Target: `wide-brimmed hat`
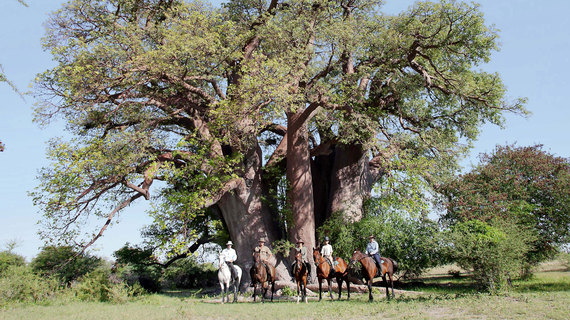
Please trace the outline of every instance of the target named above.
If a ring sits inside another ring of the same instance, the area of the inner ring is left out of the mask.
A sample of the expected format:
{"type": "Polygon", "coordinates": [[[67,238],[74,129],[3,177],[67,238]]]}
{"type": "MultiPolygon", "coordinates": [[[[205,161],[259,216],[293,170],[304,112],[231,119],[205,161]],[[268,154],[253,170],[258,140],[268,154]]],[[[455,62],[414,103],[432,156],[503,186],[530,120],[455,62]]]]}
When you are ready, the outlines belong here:
{"type": "Polygon", "coordinates": [[[370,235],[369,238],[375,238],[375,236],[374,235],[370,235]]]}
{"type": "Polygon", "coordinates": [[[266,241],[266,239],[262,237],[263,238],[260,238],[258,242],[262,242],[265,243],[266,241]]]}
{"type": "Polygon", "coordinates": [[[233,243],[231,240],[227,242],[226,245],[233,245],[233,243]]]}
{"type": "Polygon", "coordinates": [[[303,243],[304,245],[304,241],[301,239],[299,239],[295,242],[298,244],[299,243],[303,243]]]}

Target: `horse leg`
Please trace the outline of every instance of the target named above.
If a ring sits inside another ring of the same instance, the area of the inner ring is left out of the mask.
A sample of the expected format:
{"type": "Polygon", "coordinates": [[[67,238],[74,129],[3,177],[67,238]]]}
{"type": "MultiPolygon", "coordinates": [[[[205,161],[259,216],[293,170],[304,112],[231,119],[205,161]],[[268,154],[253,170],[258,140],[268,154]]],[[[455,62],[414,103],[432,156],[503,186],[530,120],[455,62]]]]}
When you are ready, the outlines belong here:
{"type": "Polygon", "coordinates": [[[370,279],[369,281],[368,279],[368,283],[369,297],[369,302],[372,302],[373,301],[372,290],[372,279],[370,279]]]}
{"type": "Polygon", "coordinates": [[[342,277],[337,277],[338,291],[338,296],[337,300],[340,300],[341,299],[342,287],[343,281],[342,277]]]}
{"type": "Polygon", "coordinates": [[[297,279],[296,278],[297,290],[297,305],[299,302],[300,298],[300,294],[301,290],[300,289],[300,285],[301,285],[299,280],[297,279]]]}
{"type": "Polygon", "coordinates": [[[223,305],[225,299],[224,298],[224,283],[222,282],[220,282],[221,292],[222,297],[222,301],[221,301],[223,305]]]}
{"type": "Polygon", "coordinates": [[[275,280],[272,281],[271,296],[271,302],[273,302],[273,298],[275,289],[275,280]]]}
{"type": "Polygon", "coordinates": [[[392,273],[389,273],[389,275],[392,291],[392,297],[395,298],[394,290],[393,275],[392,273]]]}
{"type": "Polygon", "coordinates": [[[319,301],[323,300],[322,299],[322,278],[318,278],[319,286],[319,301]]]}
{"type": "Polygon", "coordinates": [[[347,301],[350,300],[350,282],[348,276],[348,272],[345,280],[347,287],[347,301]]]}
{"type": "Polygon", "coordinates": [[[307,296],[306,292],[307,288],[307,277],[305,276],[303,280],[303,299],[306,304],[307,302],[307,296]]]}
{"type": "Polygon", "coordinates": [[[387,300],[390,300],[389,289],[388,283],[387,281],[386,274],[382,275],[382,278],[385,283],[386,289],[386,294],[387,300]]]}
{"type": "Polygon", "coordinates": [[[331,300],[334,300],[334,298],[332,294],[332,290],[331,279],[329,278],[327,278],[328,288],[329,293],[331,300]]]}

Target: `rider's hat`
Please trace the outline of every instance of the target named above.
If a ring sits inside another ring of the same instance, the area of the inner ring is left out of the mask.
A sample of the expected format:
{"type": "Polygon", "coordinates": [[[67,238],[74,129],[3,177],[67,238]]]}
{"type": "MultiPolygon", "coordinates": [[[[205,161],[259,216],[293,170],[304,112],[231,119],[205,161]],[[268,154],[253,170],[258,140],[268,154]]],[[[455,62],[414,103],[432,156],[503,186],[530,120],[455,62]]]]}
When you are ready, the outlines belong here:
{"type": "Polygon", "coordinates": [[[327,236],[325,236],[324,240],[326,241],[330,241],[329,237],[327,236]]]}
{"type": "Polygon", "coordinates": [[[375,236],[374,235],[370,235],[369,238],[375,238],[375,236]]]}
{"type": "Polygon", "coordinates": [[[231,240],[227,242],[226,245],[233,245],[232,241],[231,240]]]}
{"type": "Polygon", "coordinates": [[[267,240],[263,237],[262,236],[259,240],[259,242],[261,242],[265,243],[266,241],[267,240]]]}
{"type": "Polygon", "coordinates": [[[304,245],[304,241],[302,239],[298,239],[296,243],[299,244],[299,243],[303,243],[304,245]]]}

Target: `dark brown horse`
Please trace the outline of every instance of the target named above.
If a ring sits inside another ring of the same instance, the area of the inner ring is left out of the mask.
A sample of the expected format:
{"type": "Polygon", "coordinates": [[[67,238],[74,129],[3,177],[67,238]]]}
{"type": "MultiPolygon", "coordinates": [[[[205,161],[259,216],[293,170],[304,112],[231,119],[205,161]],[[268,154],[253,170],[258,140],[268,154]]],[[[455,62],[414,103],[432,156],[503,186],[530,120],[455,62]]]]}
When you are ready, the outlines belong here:
{"type": "Polygon", "coordinates": [[[347,285],[347,300],[351,299],[350,298],[350,283],[348,279],[348,267],[345,261],[341,258],[336,257],[335,261],[339,263],[332,269],[328,261],[323,257],[321,255],[319,250],[313,247],[313,255],[315,263],[317,267],[317,274],[319,286],[319,302],[322,298],[322,280],[325,279],[327,280],[329,292],[331,299],[334,299],[332,295],[331,286],[331,279],[336,278],[338,286],[339,294],[338,299],[341,300],[342,286],[344,280],[347,285]]]}
{"type": "MultiPolygon", "coordinates": [[[[373,258],[355,249],[351,259],[351,264],[355,264],[356,262],[360,262],[362,266],[362,271],[367,281],[369,292],[369,301],[373,301],[372,290],[372,285],[374,277],[378,274],[378,269],[375,262],[373,258]]],[[[387,274],[389,278],[392,291],[392,296],[394,296],[393,275],[397,270],[397,262],[390,258],[381,257],[382,262],[380,271],[379,276],[381,276],[386,284],[386,294],[388,301],[390,298],[388,284],[386,276],[387,274]]]]}
{"type": "Polygon", "coordinates": [[[253,294],[254,301],[256,301],[256,293],[258,283],[261,289],[263,289],[263,293],[261,293],[262,299],[261,297],[263,303],[267,292],[269,284],[271,284],[271,302],[273,301],[273,297],[275,289],[275,284],[276,276],[275,267],[271,265],[268,265],[269,269],[269,275],[264,265],[261,260],[258,251],[254,255],[254,263],[250,271],[251,280],[254,287],[253,294]]]}
{"type": "Polygon", "coordinates": [[[293,274],[295,278],[297,286],[297,302],[298,304],[300,299],[299,295],[302,294],[301,299],[307,304],[306,288],[307,282],[307,276],[308,272],[306,266],[303,261],[301,252],[297,252],[295,259],[295,265],[293,270],[293,274]]]}

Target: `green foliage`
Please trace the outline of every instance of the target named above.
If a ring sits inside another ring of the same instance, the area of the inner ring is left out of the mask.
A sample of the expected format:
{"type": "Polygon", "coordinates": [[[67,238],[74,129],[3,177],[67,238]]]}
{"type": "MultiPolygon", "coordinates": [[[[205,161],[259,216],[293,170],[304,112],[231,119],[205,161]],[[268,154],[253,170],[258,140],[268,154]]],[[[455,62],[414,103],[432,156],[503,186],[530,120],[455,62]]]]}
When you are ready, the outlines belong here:
{"type": "Polygon", "coordinates": [[[32,270],[41,274],[53,276],[59,279],[63,284],[70,284],[71,282],[103,265],[103,262],[100,258],[84,253],[77,256],[77,252],[73,247],[67,246],[62,246],[58,247],[52,246],[45,246],[40,252],[32,261],[30,264],[32,270]]]}
{"type": "Polygon", "coordinates": [[[7,269],[12,266],[25,266],[25,258],[8,250],[5,250],[0,252],[0,276],[2,276],[7,269]]]}
{"type": "Polygon", "coordinates": [[[482,154],[480,164],[469,173],[461,176],[443,186],[442,191],[446,197],[443,202],[447,209],[444,219],[449,224],[476,219],[487,221],[495,219],[503,219],[514,222],[523,229],[532,229],[535,235],[532,249],[528,251],[526,261],[530,266],[553,257],[560,247],[570,241],[570,160],[554,156],[542,150],[541,145],[527,147],[498,146],[492,154],[482,154]]]}
{"type": "Polygon", "coordinates": [[[427,269],[447,262],[441,255],[441,236],[437,224],[428,219],[409,217],[399,212],[391,212],[371,211],[368,215],[358,222],[347,224],[341,214],[331,217],[319,230],[320,234],[328,234],[331,239],[335,255],[348,259],[352,256],[352,252],[356,249],[364,251],[368,242],[369,235],[374,235],[379,246],[381,256],[389,257],[397,261],[399,271],[403,277],[417,277],[427,269]]]}
{"type": "Polygon", "coordinates": [[[124,280],[130,285],[136,285],[140,284],[145,290],[152,292],[156,292],[160,291],[160,279],[164,270],[154,255],[153,250],[149,248],[143,249],[136,246],[132,246],[127,242],[123,247],[113,253],[113,255],[116,259],[114,272],[119,276],[119,278],[124,280]]]}
{"type": "Polygon", "coordinates": [[[446,249],[448,255],[463,268],[473,271],[473,277],[480,289],[494,293],[507,290],[509,281],[522,271],[524,260],[534,240],[534,235],[530,230],[522,228],[511,222],[500,220],[494,220],[489,223],[478,220],[470,220],[454,225],[447,233],[446,238],[450,244],[446,249]]]}
{"type": "Polygon", "coordinates": [[[109,302],[116,303],[122,303],[126,302],[131,298],[145,293],[144,289],[139,285],[137,284],[130,286],[123,282],[112,282],[110,278],[111,274],[109,269],[99,268],[89,273],[84,275],[72,283],[70,290],[78,300],[83,301],[109,302]]]}
{"type": "Polygon", "coordinates": [[[18,302],[31,303],[36,303],[45,302],[54,298],[60,291],[59,281],[56,279],[39,275],[33,272],[31,268],[21,265],[11,265],[4,270],[0,279],[0,308],[10,303],[18,302]]]}
{"type": "Polygon", "coordinates": [[[217,284],[217,269],[213,264],[209,263],[199,264],[194,257],[190,257],[176,261],[165,270],[162,280],[166,288],[182,288],[186,289],[191,288],[204,288],[213,286],[217,284]]]}

